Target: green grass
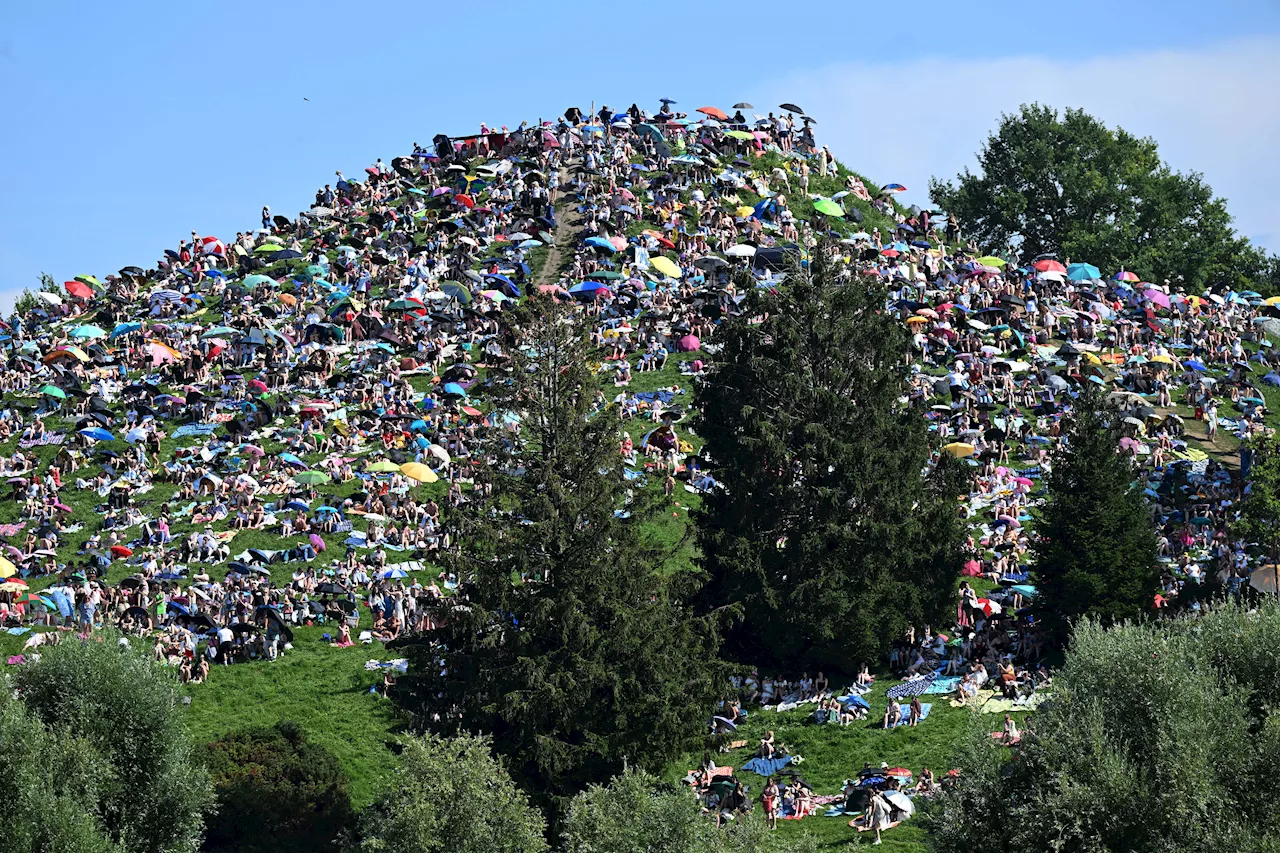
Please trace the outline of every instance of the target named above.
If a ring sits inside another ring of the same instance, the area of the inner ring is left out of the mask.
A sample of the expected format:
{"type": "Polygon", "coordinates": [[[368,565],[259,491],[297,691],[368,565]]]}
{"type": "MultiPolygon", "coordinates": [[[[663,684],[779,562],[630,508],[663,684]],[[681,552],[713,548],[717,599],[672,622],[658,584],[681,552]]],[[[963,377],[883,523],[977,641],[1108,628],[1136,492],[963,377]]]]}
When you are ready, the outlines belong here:
{"type": "MultiPolygon", "coordinates": [[[[923,696],[920,701],[933,703],[928,718],[914,728],[902,726],[887,731],[878,727],[886,706],[885,691],[896,681],[880,681],[867,697],[872,709],[870,718],[844,727],[832,724],[818,725],[808,722],[815,705],[780,714],[751,707],[748,720],[731,739],[748,741],[747,747],[711,756],[718,766],[729,764],[739,769],[736,777],[749,787],[752,800],[757,801],[766,779],[740,767],[754,755],[765,730],[773,730],[776,742],[787,745],[790,754],[803,756],[804,760],[796,769],[819,796],[839,793],[844,779],[854,777],[868,762],[877,768],[881,762],[910,769],[917,777],[927,765],[939,780],[954,765],[955,747],[973,724],[991,731],[999,730],[1004,720],[1001,714],[982,714],[967,708],[953,708],[944,696],[923,696]]],[[[812,834],[824,849],[872,843],[874,833],[861,833],[849,826],[850,817],[824,817],[825,805],[817,814],[798,821],[780,820],[778,832],[784,837],[812,834]]],[[[925,832],[919,820],[914,819],[883,833],[882,849],[896,853],[921,853],[925,848],[925,832]]],[[[670,766],[665,776],[673,782],[681,778],[700,761],[700,754],[691,754],[670,766]]],[[[1019,725],[1028,714],[1018,713],[1019,725]]]]}

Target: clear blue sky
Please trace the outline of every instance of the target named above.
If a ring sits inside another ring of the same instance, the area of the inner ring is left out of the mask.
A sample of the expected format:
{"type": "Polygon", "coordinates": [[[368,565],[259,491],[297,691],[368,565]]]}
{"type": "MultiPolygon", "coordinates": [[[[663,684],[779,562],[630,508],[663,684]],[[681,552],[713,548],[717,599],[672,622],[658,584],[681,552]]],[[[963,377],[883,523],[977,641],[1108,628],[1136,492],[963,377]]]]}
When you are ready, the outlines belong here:
{"type": "MultiPolygon", "coordinates": [[[[354,175],[379,156],[388,159],[438,132],[469,133],[482,121],[513,126],[523,119],[554,118],[570,104],[655,105],[659,96],[675,97],[683,108],[745,100],[768,109],[779,82],[847,62],[884,71],[880,85],[858,93],[866,114],[856,121],[810,109],[834,152],[879,180],[898,180],[859,163],[860,134],[890,135],[899,119],[955,109],[977,117],[984,131],[953,134],[959,157],[975,151],[1000,111],[948,87],[945,72],[924,80],[893,71],[927,59],[954,64],[1024,56],[1066,62],[1176,51],[1198,52],[1242,38],[1271,38],[1280,34],[1280,5],[1274,0],[1224,2],[922,3],[774,2],[518,3],[229,3],[200,6],[145,2],[97,3],[44,1],[0,5],[0,93],[5,119],[0,138],[0,307],[46,270],[60,282],[79,273],[105,274],[134,262],[145,267],[192,230],[224,237],[254,225],[262,205],[293,216],[338,169],[354,175]]],[[[787,93],[799,104],[827,103],[824,90],[787,93]]],[[[915,167],[924,176],[953,168],[946,162],[915,167]]],[[[934,114],[929,135],[948,135],[945,120],[934,114]]],[[[1215,179],[1208,163],[1174,163],[1180,168],[1197,168],[1215,179]]]]}

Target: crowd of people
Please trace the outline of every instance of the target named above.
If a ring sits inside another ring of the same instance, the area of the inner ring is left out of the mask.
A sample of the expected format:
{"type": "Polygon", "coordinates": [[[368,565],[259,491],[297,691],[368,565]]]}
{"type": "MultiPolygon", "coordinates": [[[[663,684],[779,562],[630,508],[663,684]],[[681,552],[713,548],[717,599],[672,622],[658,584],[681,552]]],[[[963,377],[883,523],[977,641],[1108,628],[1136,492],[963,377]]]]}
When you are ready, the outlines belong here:
{"type": "MultiPolygon", "coordinates": [[[[888,288],[886,307],[911,328],[911,394],[937,434],[936,451],[966,458],[976,467],[974,490],[963,506],[972,532],[953,625],[914,628],[896,644],[888,666],[899,679],[882,718],[863,698],[874,678],[866,667],[842,693],[820,672],[794,682],[753,677],[717,725],[727,733],[743,719],[742,707],[813,704],[816,724],[921,725],[929,692],[972,703],[992,694],[1029,704],[1048,682],[1038,627],[1025,608],[1037,596],[1028,565],[1031,515],[1080,386],[1101,384],[1128,433],[1121,447],[1148,493],[1166,571],[1152,606],[1176,605],[1182,591],[1212,575],[1231,587],[1251,583],[1256,561],[1227,528],[1242,479],[1196,445],[1220,446],[1227,431],[1243,441],[1267,429],[1264,385],[1280,385],[1280,355],[1266,338],[1280,312],[1256,293],[1215,288],[1193,295],[1178,281],[1149,282],[1070,258],[981,255],[953,215],[897,204],[898,184],[870,189],[816,143],[813,122],[794,104],[766,114],[703,108],[687,114],[666,98],[656,110],[568,110],[559,120],[433,140],[351,179],[339,172],[294,219],[262,209],[260,227],[223,239],[190,232],[153,265],[73,278],[58,292],[38,292],[2,326],[10,356],[0,372],[0,473],[12,488],[3,511],[0,616],[9,632],[30,632],[25,655],[71,631],[85,636],[106,625],[155,642],[155,654],[197,683],[215,666],[288,654],[298,625],[323,625],[332,643],[384,642],[431,627],[431,602],[456,592],[459,579],[423,571],[442,552],[461,547],[449,515],[476,490],[491,489],[471,462],[484,436],[520,428],[518,414],[485,412],[481,370],[509,358],[503,305],[534,293],[575,305],[600,353],[596,408],[616,406],[627,427],[618,449],[629,465],[657,472],[667,494],[720,487],[681,425],[696,385],[715,369],[717,325],[742,311],[744,284],[778,286],[790,265],[823,252],[840,259],[843,277],[876,277],[888,288]],[[635,375],[662,371],[667,386],[637,392],[635,375]]],[[[878,832],[904,810],[902,776],[890,774],[872,785],[849,784],[878,832]]],[[[820,804],[805,785],[770,775],[761,795],[769,818],[808,814],[820,804]]],[[[710,813],[727,815],[748,804],[741,784],[717,787],[708,767],[698,781],[710,813]]],[[[909,793],[929,793],[937,784],[928,770],[909,793]]],[[[757,757],[777,760],[771,739],[757,757]]]]}

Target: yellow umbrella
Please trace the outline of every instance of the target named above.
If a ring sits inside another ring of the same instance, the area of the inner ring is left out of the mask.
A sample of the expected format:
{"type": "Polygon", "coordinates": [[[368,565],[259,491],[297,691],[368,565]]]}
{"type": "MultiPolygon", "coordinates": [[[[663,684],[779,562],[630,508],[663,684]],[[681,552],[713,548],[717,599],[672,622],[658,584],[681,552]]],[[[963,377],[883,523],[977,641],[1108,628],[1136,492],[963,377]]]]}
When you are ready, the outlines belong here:
{"type": "Polygon", "coordinates": [[[1275,305],[1280,304],[1280,296],[1274,296],[1268,298],[1264,300],[1265,304],[1271,305],[1275,305]]]}
{"type": "Polygon", "coordinates": [[[410,478],[423,483],[432,483],[437,482],[439,478],[434,471],[424,464],[411,462],[403,464],[400,468],[401,473],[410,478]]]}
{"type": "Polygon", "coordinates": [[[682,273],[679,267],[671,260],[663,256],[652,257],[650,262],[653,267],[663,274],[672,278],[680,278],[682,273]]]}
{"type": "Polygon", "coordinates": [[[1005,266],[1007,262],[1000,258],[992,256],[987,256],[976,259],[975,263],[984,266],[998,267],[997,268],[1005,266]]]}
{"type": "Polygon", "coordinates": [[[1148,361],[1164,364],[1173,365],[1174,363],[1171,357],[1162,354],[1151,357],[1148,361]]]}
{"type": "Polygon", "coordinates": [[[1095,354],[1091,352],[1084,352],[1083,355],[1085,359],[1090,365],[1101,366],[1103,361],[1095,354]]]}
{"type": "Polygon", "coordinates": [[[929,322],[927,318],[922,316],[912,316],[907,319],[906,323],[910,325],[921,324],[929,322]]]}
{"type": "Polygon", "coordinates": [[[943,450],[958,458],[964,458],[973,455],[977,449],[971,444],[960,442],[955,442],[944,446],[943,450]]]}
{"type": "Polygon", "coordinates": [[[747,206],[740,206],[735,211],[735,215],[739,217],[750,217],[754,212],[754,208],[747,206]]]}
{"type": "Polygon", "coordinates": [[[19,592],[24,591],[27,587],[23,585],[11,582],[7,582],[3,583],[0,583],[0,592],[19,592]]]}
{"type": "Polygon", "coordinates": [[[0,557],[0,578],[8,578],[14,576],[17,572],[17,570],[13,563],[6,558],[0,557]]]}

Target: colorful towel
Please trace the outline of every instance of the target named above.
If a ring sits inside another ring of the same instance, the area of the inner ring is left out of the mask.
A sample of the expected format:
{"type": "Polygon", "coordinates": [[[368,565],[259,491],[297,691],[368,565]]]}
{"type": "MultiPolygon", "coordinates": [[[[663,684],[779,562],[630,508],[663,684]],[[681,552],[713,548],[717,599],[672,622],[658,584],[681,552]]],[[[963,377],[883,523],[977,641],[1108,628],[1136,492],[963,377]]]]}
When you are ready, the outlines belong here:
{"type": "MultiPolygon", "coordinates": [[[[899,705],[900,714],[900,718],[898,722],[890,727],[895,727],[908,725],[910,717],[910,705],[899,705]]],[[[921,708],[920,721],[924,721],[928,716],[932,707],[931,703],[922,703],[921,708]]]]}
{"type": "Polygon", "coordinates": [[[213,434],[217,425],[213,424],[196,423],[194,424],[185,424],[177,428],[171,436],[175,439],[193,435],[198,436],[207,436],[213,434]]]}
{"type": "Polygon", "coordinates": [[[6,537],[13,536],[20,532],[25,527],[26,521],[16,523],[0,524],[0,536],[6,537]]]}

